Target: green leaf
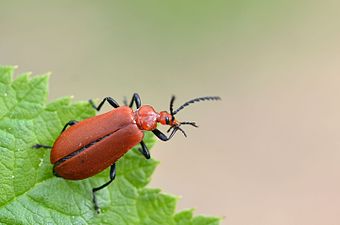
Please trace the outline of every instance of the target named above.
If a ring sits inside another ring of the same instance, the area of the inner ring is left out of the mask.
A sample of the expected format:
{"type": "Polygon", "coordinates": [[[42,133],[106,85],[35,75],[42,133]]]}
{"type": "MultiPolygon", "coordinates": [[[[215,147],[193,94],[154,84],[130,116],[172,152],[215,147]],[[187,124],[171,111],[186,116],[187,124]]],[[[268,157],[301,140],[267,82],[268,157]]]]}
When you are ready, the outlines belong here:
{"type": "MultiPolygon", "coordinates": [[[[98,215],[94,210],[92,200],[92,187],[99,186],[108,180],[108,169],[91,178],[79,181],[71,181],[52,176],[52,166],[49,161],[49,151],[45,149],[34,149],[30,147],[37,143],[52,145],[65,123],[71,120],[81,120],[95,115],[94,109],[86,102],[72,103],[71,98],[66,97],[47,104],[48,88],[48,76],[44,75],[31,77],[28,73],[19,75],[14,81],[12,77],[16,67],[9,66],[5,67],[0,66],[0,210],[0,224],[115,224],[120,225],[141,224],[150,225],[154,224],[175,225],[214,225],[219,223],[220,218],[198,216],[193,218],[192,211],[185,211],[175,214],[177,198],[163,193],[157,189],[146,188],[158,163],[152,159],[146,161],[136,148],[127,153],[117,164],[117,176],[115,182],[97,193],[98,201],[102,211],[98,215]]],[[[144,141],[150,149],[155,141],[152,133],[146,132],[144,141]]]]}
{"type": "Polygon", "coordinates": [[[220,221],[220,218],[212,217],[199,216],[193,217],[193,209],[188,209],[190,210],[185,210],[176,214],[174,217],[175,220],[177,225],[218,225],[220,221]]]}

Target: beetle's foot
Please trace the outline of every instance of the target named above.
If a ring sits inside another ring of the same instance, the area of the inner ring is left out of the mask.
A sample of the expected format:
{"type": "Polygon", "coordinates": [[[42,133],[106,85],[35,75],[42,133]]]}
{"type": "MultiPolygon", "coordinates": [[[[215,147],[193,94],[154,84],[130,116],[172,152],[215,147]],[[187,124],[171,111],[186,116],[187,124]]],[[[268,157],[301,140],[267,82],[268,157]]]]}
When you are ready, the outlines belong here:
{"type": "Polygon", "coordinates": [[[33,148],[38,148],[36,149],[41,148],[46,148],[51,149],[52,147],[53,146],[49,146],[40,144],[36,144],[31,147],[33,148]]]}
{"type": "Polygon", "coordinates": [[[92,190],[93,200],[94,208],[97,214],[100,214],[100,209],[97,202],[96,196],[94,190],[92,190]]]}
{"type": "Polygon", "coordinates": [[[97,110],[97,108],[93,100],[91,99],[89,99],[88,102],[93,108],[97,110]]]}

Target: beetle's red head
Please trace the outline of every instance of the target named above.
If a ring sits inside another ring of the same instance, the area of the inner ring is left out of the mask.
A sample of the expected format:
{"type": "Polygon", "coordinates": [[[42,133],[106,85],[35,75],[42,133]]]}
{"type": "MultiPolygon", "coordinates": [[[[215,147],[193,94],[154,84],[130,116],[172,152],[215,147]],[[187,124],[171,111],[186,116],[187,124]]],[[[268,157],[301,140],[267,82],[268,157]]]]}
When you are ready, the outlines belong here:
{"type": "Polygon", "coordinates": [[[179,122],[173,118],[175,117],[166,111],[161,111],[159,114],[159,116],[157,122],[161,123],[163,125],[168,125],[172,126],[179,125],[179,122]]]}
{"type": "Polygon", "coordinates": [[[175,115],[181,110],[190,104],[201,101],[210,100],[220,100],[220,97],[202,97],[193,99],[185,103],[177,109],[173,111],[173,103],[175,99],[175,96],[172,96],[170,103],[170,113],[163,111],[157,113],[152,106],[148,105],[142,105],[135,113],[135,120],[137,125],[139,129],[144,130],[151,131],[157,128],[157,123],[164,125],[169,125],[170,127],[168,130],[169,133],[172,129],[171,137],[179,130],[186,136],[186,134],[181,127],[183,125],[192,125],[190,126],[198,127],[195,122],[180,122],[175,119],[175,115]]]}
{"type": "Polygon", "coordinates": [[[187,106],[193,103],[201,101],[210,100],[220,100],[221,98],[216,96],[202,97],[193,99],[188,101],[175,110],[173,110],[173,105],[175,98],[173,95],[170,101],[170,113],[169,113],[165,111],[160,112],[159,115],[158,122],[162,124],[163,125],[169,125],[170,127],[167,132],[169,132],[173,130],[170,136],[172,136],[179,130],[180,130],[186,138],[186,134],[184,131],[180,126],[183,125],[190,125],[196,127],[198,127],[195,122],[190,122],[184,121],[186,122],[180,122],[175,119],[175,114],[176,114],[181,110],[187,106]]]}

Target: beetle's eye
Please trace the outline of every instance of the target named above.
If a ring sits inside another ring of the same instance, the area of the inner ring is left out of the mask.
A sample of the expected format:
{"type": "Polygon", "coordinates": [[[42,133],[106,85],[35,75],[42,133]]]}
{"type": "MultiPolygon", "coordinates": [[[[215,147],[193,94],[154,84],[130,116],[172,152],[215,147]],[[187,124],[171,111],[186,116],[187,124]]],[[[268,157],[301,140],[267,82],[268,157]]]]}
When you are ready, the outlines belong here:
{"type": "Polygon", "coordinates": [[[169,117],[165,117],[166,124],[169,125],[170,123],[169,117]]]}

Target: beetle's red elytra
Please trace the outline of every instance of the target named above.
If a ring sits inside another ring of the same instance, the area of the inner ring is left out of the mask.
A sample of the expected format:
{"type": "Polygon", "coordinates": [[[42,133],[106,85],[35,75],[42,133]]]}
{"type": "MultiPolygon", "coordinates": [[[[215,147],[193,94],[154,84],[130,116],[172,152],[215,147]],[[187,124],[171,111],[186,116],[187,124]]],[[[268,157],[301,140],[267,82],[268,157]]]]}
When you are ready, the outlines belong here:
{"type": "Polygon", "coordinates": [[[179,129],[186,137],[186,134],[181,127],[183,125],[189,125],[197,127],[196,122],[180,122],[175,119],[175,114],[190,104],[201,101],[212,100],[220,100],[221,98],[217,96],[211,96],[196,98],[186,102],[177,109],[173,111],[174,96],[172,96],[170,103],[170,113],[164,111],[157,113],[151,105],[141,105],[141,101],[139,96],[136,92],[133,96],[129,105],[125,102],[125,106],[119,106],[117,102],[110,97],[104,98],[97,107],[92,100],[88,100],[92,107],[99,111],[105,102],[108,102],[114,109],[106,113],[89,118],[79,122],[73,120],[66,123],[61,133],[52,146],[37,144],[32,147],[37,148],[51,148],[50,162],[54,165],[53,172],[56,176],[71,180],[81,180],[95,175],[107,168],[110,167],[110,180],[102,185],[92,189],[95,210],[99,213],[99,209],[96,198],[95,192],[104,188],[110,184],[115,178],[116,170],[115,163],[128,151],[137,144],[142,145],[139,149],[146,159],[150,159],[150,154],[146,146],[143,141],[144,135],[143,131],[152,131],[161,141],[169,141],[179,129]],[[170,126],[167,132],[172,132],[167,136],[156,128],[158,123],[170,126]],[[137,108],[134,112],[132,107],[135,102],[137,108]]]}
{"type": "Polygon", "coordinates": [[[77,180],[88,178],[96,174],[109,167],[130,149],[142,141],[144,134],[136,125],[132,109],[126,106],[123,106],[106,113],[81,121],[65,130],[56,140],[51,151],[51,163],[54,164],[54,171],[56,175],[66,179],[77,180]],[[78,141],[74,140],[81,139],[78,141]]]}

